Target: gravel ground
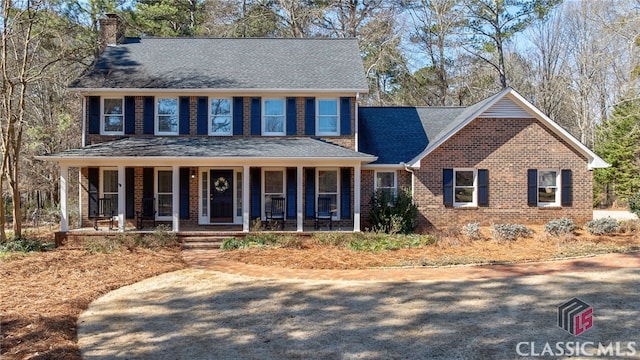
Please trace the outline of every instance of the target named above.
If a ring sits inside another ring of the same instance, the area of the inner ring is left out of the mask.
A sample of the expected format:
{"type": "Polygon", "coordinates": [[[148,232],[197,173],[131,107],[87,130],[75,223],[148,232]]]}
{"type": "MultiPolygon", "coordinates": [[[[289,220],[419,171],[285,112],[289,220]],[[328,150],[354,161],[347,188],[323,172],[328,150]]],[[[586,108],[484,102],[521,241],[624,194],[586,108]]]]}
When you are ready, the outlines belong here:
{"type": "Polygon", "coordinates": [[[188,269],[162,275],[114,291],[95,301],[79,319],[78,337],[83,359],[388,359],[448,359],[455,358],[506,359],[519,358],[517,351],[531,355],[540,354],[548,342],[551,347],[549,351],[558,352],[557,343],[567,353],[575,342],[585,343],[584,352],[596,351],[599,342],[606,346],[612,344],[611,352],[619,357],[626,354],[640,359],[640,328],[637,321],[640,314],[640,269],[629,268],[599,272],[586,272],[465,281],[379,282],[266,280],[202,270],[188,269]],[[576,296],[593,307],[593,328],[576,337],[557,326],[557,306],[576,296]]]}

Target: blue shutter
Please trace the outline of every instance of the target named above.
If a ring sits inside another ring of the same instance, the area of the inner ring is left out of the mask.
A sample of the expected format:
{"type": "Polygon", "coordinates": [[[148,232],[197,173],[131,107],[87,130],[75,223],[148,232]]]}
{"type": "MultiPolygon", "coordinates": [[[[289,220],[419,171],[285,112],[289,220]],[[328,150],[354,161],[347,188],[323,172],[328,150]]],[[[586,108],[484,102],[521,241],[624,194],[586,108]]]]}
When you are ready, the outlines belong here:
{"type": "Polygon", "coordinates": [[[297,215],[297,168],[286,168],[286,184],[287,214],[287,218],[295,219],[297,215]]]}
{"type": "Polygon", "coordinates": [[[257,97],[253,97],[255,98],[251,98],[250,108],[251,114],[251,135],[261,135],[261,98],[257,97]]]}
{"type": "Polygon", "coordinates": [[[127,219],[131,219],[135,217],[135,168],[125,168],[125,200],[126,204],[125,209],[125,214],[127,219]]]}
{"type": "Polygon", "coordinates": [[[126,96],[124,99],[124,106],[125,110],[124,117],[125,134],[135,134],[135,96],[126,96]]]}
{"type": "Polygon", "coordinates": [[[315,106],[315,98],[305,98],[305,135],[315,135],[315,117],[316,113],[315,106]]]}
{"type": "Polygon", "coordinates": [[[243,97],[233,97],[233,135],[243,135],[244,115],[244,101],[243,97]]]}
{"type": "Polygon", "coordinates": [[[190,168],[179,168],[179,197],[180,219],[189,219],[189,215],[190,203],[189,205],[190,198],[189,194],[190,176],[190,168]]]}
{"type": "Polygon", "coordinates": [[[251,218],[253,219],[260,218],[261,208],[261,168],[250,168],[250,192],[251,206],[250,204],[251,212],[251,218]]]}
{"type": "Polygon", "coordinates": [[[340,135],[351,135],[351,98],[347,97],[342,97],[340,100],[340,135]]]}
{"type": "Polygon", "coordinates": [[[443,202],[445,206],[453,206],[453,176],[454,174],[453,169],[443,169],[443,202]]]}
{"type": "Polygon", "coordinates": [[[88,218],[94,218],[94,213],[98,211],[99,184],[99,168],[88,168],[88,188],[89,186],[88,195],[88,218]]]}
{"type": "Polygon", "coordinates": [[[478,201],[478,206],[488,206],[488,181],[489,183],[488,170],[486,169],[477,169],[478,198],[477,203],[478,201]]]}
{"type": "Polygon", "coordinates": [[[341,168],[341,219],[351,219],[351,168],[341,168]]]}
{"type": "Polygon", "coordinates": [[[197,98],[197,135],[208,135],[208,97],[201,96],[197,98]]]}
{"type": "Polygon", "coordinates": [[[179,98],[179,134],[186,135],[190,134],[190,97],[184,96],[179,98]]]}
{"type": "Polygon", "coordinates": [[[527,197],[529,206],[537,206],[537,170],[535,169],[530,169],[527,171],[528,175],[528,195],[527,197]]]}
{"type": "Polygon", "coordinates": [[[286,135],[297,135],[297,114],[296,97],[289,97],[286,101],[286,135]]]}
{"type": "Polygon", "coordinates": [[[569,169],[562,169],[561,172],[561,206],[572,206],[572,171],[569,169]]]}
{"type": "Polygon", "coordinates": [[[155,100],[153,96],[144,97],[143,108],[143,134],[154,134],[155,110],[155,100]]]}
{"type": "Polygon", "coordinates": [[[88,96],[88,134],[100,134],[100,113],[101,115],[100,106],[100,96],[88,96]]]}
{"type": "Polygon", "coordinates": [[[305,194],[305,216],[308,218],[315,218],[315,168],[305,168],[305,179],[306,183],[305,194]]]}
{"type": "Polygon", "coordinates": [[[144,168],[143,171],[143,198],[153,198],[154,196],[154,168],[144,168]]]}

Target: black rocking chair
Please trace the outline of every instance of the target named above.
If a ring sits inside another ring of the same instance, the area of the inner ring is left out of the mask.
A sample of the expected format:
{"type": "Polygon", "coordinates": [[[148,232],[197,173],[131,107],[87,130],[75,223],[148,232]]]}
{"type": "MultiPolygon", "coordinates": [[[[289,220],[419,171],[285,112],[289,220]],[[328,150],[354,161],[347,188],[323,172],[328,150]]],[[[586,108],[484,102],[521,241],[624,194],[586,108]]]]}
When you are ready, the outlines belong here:
{"type": "Polygon", "coordinates": [[[137,229],[142,229],[144,221],[152,221],[154,229],[156,226],[156,217],[155,202],[155,198],[143,198],[142,202],[142,206],[140,211],[136,211],[137,229]]]}
{"type": "Polygon", "coordinates": [[[276,197],[271,199],[271,205],[270,210],[265,210],[265,216],[268,228],[272,228],[274,222],[280,221],[280,229],[284,229],[286,218],[285,198],[280,197],[276,197]]]}
{"type": "Polygon", "coordinates": [[[329,229],[332,230],[332,225],[334,210],[332,210],[332,199],[328,197],[318,197],[317,210],[314,223],[314,227],[317,231],[320,226],[319,222],[322,220],[329,220],[329,229]]]}

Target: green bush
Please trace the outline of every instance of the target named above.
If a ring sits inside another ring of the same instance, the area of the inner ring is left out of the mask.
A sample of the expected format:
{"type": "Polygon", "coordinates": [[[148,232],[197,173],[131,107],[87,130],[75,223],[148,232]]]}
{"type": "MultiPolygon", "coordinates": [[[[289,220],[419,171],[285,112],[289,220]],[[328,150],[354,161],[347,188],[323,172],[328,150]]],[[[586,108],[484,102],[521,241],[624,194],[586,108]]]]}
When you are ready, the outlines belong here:
{"type": "Polygon", "coordinates": [[[628,198],[628,207],[629,211],[640,217],[640,191],[635,193],[628,198]]]}
{"type": "Polygon", "coordinates": [[[105,253],[107,254],[122,250],[124,245],[123,242],[124,238],[122,237],[113,238],[109,237],[91,237],[85,244],[85,250],[90,253],[105,253]]]}
{"type": "Polygon", "coordinates": [[[380,191],[374,193],[371,199],[371,209],[368,218],[372,226],[373,232],[382,232],[390,234],[400,233],[407,234],[414,230],[418,211],[416,206],[413,204],[410,191],[406,190],[401,190],[395,198],[390,194],[380,191]]]}
{"type": "Polygon", "coordinates": [[[573,234],[579,227],[575,224],[573,220],[566,218],[559,218],[561,219],[552,220],[545,224],[544,228],[545,232],[549,234],[554,236],[558,236],[568,234],[573,234]]]}
{"type": "Polygon", "coordinates": [[[494,238],[499,241],[512,241],[517,239],[526,237],[532,234],[532,230],[528,229],[525,225],[517,224],[492,224],[491,228],[491,232],[494,238]]]}
{"type": "Polygon", "coordinates": [[[614,233],[619,230],[619,226],[618,221],[610,217],[605,217],[607,218],[602,218],[590,221],[586,225],[586,229],[590,234],[595,235],[602,235],[614,233]]]}
{"type": "Polygon", "coordinates": [[[53,244],[47,243],[41,243],[40,240],[23,237],[20,238],[16,238],[0,246],[0,252],[21,252],[25,253],[30,252],[37,252],[53,248],[53,244]]]}
{"type": "Polygon", "coordinates": [[[377,252],[391,250],[396,250],[404,248],[415,248],[430,245],[436,242],[436,238],[431,235],[392,235],[381,233],[370,233],[359,236],[354,236],[352,240],[348,243],[348,249],[355,251],[360,251],[377,252]]]}

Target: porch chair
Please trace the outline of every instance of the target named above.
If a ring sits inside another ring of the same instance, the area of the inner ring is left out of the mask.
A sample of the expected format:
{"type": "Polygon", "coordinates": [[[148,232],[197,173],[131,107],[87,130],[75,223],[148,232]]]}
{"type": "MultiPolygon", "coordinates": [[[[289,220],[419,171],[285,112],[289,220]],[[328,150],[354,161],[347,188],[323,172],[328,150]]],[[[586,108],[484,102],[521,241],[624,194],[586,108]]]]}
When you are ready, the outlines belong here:
{"type": "Polygon", "coordinates": [[[115,212],[111,205],[111,198],[97,198],[97,209],[94,209],[92,214],[89,215],[93,217],[94,225],[94,229],[98,231],[98,220],[109,220],[109,230],[113,229],[114,218],[115,216],[115,212]]]}
{"type": "Polygon", "coordinates": [[[314,227],[317,231],[319,228],[319,220],[329,220],[329,229],[332,230],[332,225],[333,215],[335,211],[331,208],[332,206],[330,197],[318,197],[317,205],[317,209],[314,223],[314,227]]]}
{"type": "Polygon", "coordinates": [[[281,197],[276,197],[271,199],[271,203],[270,210],[266,210],[265,213],[266,222],[268,227],[271,228],[272,222],[276,221],[280,221],[280,229],[283,230],[285,225],[286,217],[285,198],[281,197]]]}
{"type": "Polygon", "coordinates": [[[143,229],[143,221],[152,221],[154,229],[156,226],[156,217],[155,202],[155,198],[142,198],[142,205],[140,210],[136,211],[137,229],[143,229]]]}

